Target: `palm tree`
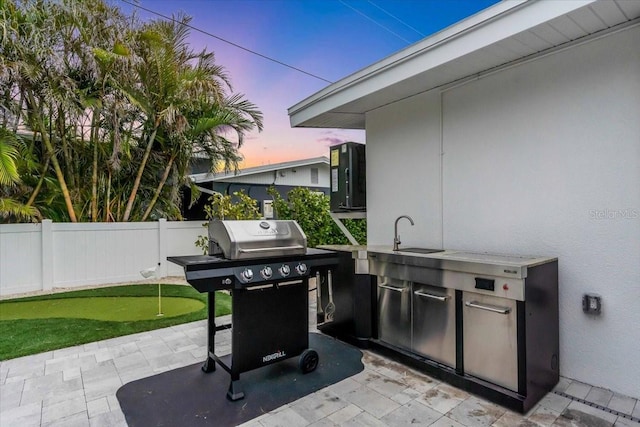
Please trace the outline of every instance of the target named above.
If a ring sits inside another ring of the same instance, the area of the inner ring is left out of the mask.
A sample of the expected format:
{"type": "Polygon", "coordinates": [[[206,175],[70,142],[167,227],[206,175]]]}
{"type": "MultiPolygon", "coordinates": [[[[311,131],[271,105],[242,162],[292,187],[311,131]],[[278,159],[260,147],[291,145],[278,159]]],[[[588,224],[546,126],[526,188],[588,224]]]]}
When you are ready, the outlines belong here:
{"type": "MultiPolygon", "coordinates": [[[[88,220],[98,221],[99,183],[110,142],[116,141],[115,147],[117,152],[117,138],[120,125],[117,119],[123,96],[119,96],[112,82],[116,75],[125,80],[130,73],[127,69],[129,65],[127,60],[120,60],[129,56],[129,50],[125,41],[131,34],[130,22],[117,8],[101,2],[80,2],[71,0],[64,1],[63,51],[70,73],[76,82],[80,106],[79,114],[71,124],[74,147],[83,161],[69,163],[68,168],[76,168],[78,175],[76,184],[79,201],[84,205],[89,204],[89,209],[81,212],[88,220]],[[105,126],[109,131],[103,133],[105,126]]],[[[110,171],[113,162],[107,162],[110,171]]]]}
{"type": "MultiPolygon", "coordinates": [[[[141,108],[146,119],[144,133],[147,137],[144,141],[145,150],[136,175],[122,220],[129,220],[140,184],[159,132],[164,137],[157,144],[169,154],[164,160],[166,164],[150,201],[140,219],[146,220],[154,207],[177,159],[181,170],[193,153],[199,137],[204,143],[202,149],[212,146],[218,147],[227,143],[220,129],[234,129],[238,136],[240,145],[244,133],[255,128],[262,129],[262,115],[254,105],[242,99],[241,95],[226,96],[226,90],[232,87],[224,69],[215,63],[213,52],[193,52],[187,42],[190,18],[182,16],[170,21],[156,21],[145,27],[141,34],[140,55],[142,60],[137,68],[140,86],[126,89],[132,101],[141,108]],[[202,116],[202,111],[208,112],[209,116],[202,116]]],[[[225,157],[216,152],[216,158],[221,157],[229,162],[237,163],[237,151],[225,150],[225,157]]]]}
{"type": "Polygon", "coordinates": [[[21,104],[17,107],[24,123],[37,132],[47,154],[51,160],[71,221],[76,222],[75,212],[63,170],[58,160],[58,152],[55,148],[50,128],[47,124],[51,123],[57,108],[63,104],[67,107],[74,101],[67,97],[72,91],[73,82],[62,73],[58,73],[60,65],[56,60],[56,47],[59,43],[58,22],[55,18],[57,9],[55,4],[45,14],[35,3],[25,3],[23,8],[19,8],[9,0],[3,9],[3,54],[5,58],[5,71],[15,90],[21,94],[21,104]]]}
{"type": "MultiPolygon", "coordinates": [[[[165,184],[172,168],[176,166],[175,176],[185,179],[189,162],[195,152],[203,152],[208,156],[214,166],[219,162],[223,162],[225,169],[236,168],[240,158],[236,150],[242,143],[245,133],[254,129],[262,130],[262,115],[253,104],[243,99],[241,95],[232,95],[220,103],[210,104],[203,103],[197,110],[185,112],[190,125],[186,131],[172,139],[169,159],[154,194],[141,219],[145,221],[151,213],[165,184]],[[234,143],[225,137],[227,129],[233,129],[239,143],[234,143]]],[[[175,189],[182,182],[174,182],[175,189]]]]}
{"type": "MultiPolygon", "coordinates": [[[[178,185],[183,181],[193,151],[207,152],[217,166],[228,168],[236,167],[244,134],[254,129],[262,130],[262,116],[255,106],[232,90],[226,71],[215,62],[213,52],[193,52],[187,44],[189,17],[141,24],[135,16],[127,17],[103,1],[51,0],[0,0],[0,129],[15,133],[19,127],[33,132],[25,152],[38,163],[24,168],[20,156],[17,163],[23,179],[2,193],[3,199],[39,208],[42,213],[62,221],[139,220],[166,214],[179,217],[178,185]],[[167,191],[168,181],[174,185],[167,191]]],[[[3,153],[10,150],[5,142],[2,147],[3,153]]]]}
{"type": "Polygon", "coordinates": [[[15,200],[11,196],[11,191],[21,182],[16,161],[19,155],[18,147],[19,143],[15,135],[3,129],[0,129],[0,219],[5,220],[14,217],[19,220],[33,220],[38,216],[38,211],[34,207],[26,205],[15,200]]]}

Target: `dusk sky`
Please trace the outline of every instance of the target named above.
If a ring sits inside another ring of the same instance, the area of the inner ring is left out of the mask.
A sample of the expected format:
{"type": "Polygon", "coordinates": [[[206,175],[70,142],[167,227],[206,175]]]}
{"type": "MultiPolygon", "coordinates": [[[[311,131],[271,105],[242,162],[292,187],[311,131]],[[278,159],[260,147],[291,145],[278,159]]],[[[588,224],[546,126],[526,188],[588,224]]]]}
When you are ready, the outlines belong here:
{"type": "MultiPolygon", "coordinates": [[[[167,16],[181,12],[193,17],[192,26],[241,46],[330,81],[335,82],[475,13],[497,2],[493,0],[185,0],[139,0],[139,6],[167,16]]],[[[291,129],[287,112],[288,108],[328,85],[325,81],[275,63],[192,29],[190,41],[195,50],[205,49],[215,52],[217,63],[225,67],[231,77],[234,92],[241,92],[264,113],[264,131],[248,135],[240,151],[244,157],[241,168],[328,155],[330,145],[345,141],[365,142],[365,131],[348,131],[337,129],[291,129]]],[[[138,8],[141,19],[158,19],[156,15],[138,8]]],[[[113,0],[126,12],[131,12],[133,7],[121,0],[113,0]]]]}

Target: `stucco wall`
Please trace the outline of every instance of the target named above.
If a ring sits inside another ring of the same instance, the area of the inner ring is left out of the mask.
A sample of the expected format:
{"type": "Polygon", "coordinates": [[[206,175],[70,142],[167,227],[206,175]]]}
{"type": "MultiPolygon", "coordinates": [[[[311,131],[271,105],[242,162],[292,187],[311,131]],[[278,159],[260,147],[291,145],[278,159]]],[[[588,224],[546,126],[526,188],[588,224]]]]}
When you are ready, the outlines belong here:
{"type": "Polygon", "coordinates": [[[419,95],[367,114],[367,193],[368,243],[373,244],[386,244],[393,247],[394,220],[400,215],[406,214],[414,219],[415,225],[411,226],[407,220],[402,219],[398,226],[402,242],[405,247],[415,244],[437,248],[442,248],[442,239],[440,141],[440,105],[438,92],[419,95]]]}
{"type": "Polygon", "coordinates": [[[415,216],[417,233],[403,236],[407,243],[431,246],[440,242],[432,238],[441,232],[444,248],[509,253],[551,255],[560,259],[560,311],[561,375],[640,398],[640,312],[636,303],[640,295],[640,104],[640,31],[638,27],[524,64],[444,92],[421,95],[370,113],[367,117],[367,143],[368,181],[377,183],[368,187],[368,217],[370,244],[389,244],[395,215],[405,213],[415,216]],[[581,312],[581,295],[589,291],[603,296],[603,315],[592,318],[581,312]],[[438,191],[442,190],[442,218],[437,215],[438,191]],[[442,185],[433,172],[442,167],[442,185]],[[442,128],[442,163],[438,145],[442,128]],[[409,185],[388,185],[401,179],[409,185]],[[407,189],[394,192],[392,187],[407,189]]]}

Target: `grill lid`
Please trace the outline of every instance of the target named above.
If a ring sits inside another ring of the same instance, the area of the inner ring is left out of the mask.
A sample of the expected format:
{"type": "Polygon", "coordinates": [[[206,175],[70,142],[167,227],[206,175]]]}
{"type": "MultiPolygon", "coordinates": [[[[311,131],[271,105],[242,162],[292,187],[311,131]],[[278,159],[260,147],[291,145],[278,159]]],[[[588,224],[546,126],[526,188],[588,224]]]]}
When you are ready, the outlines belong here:
{"type": "Polygon", "coordinates": [[[211,220],[209,224],[209,255],[222,255],[228,259],[245,259],[306,254],[307,244],[306,236],[296,221],[290,220],[211,220]]]}

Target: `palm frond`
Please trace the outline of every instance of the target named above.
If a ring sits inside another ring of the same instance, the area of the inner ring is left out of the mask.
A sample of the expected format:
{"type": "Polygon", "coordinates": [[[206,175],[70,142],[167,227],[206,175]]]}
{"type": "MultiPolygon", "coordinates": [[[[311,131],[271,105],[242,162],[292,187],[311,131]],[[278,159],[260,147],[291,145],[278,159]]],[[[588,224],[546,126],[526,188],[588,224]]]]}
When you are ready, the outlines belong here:
{"type": "Polygon", "coordinates": [[[10,134],[4,131],[0,136],[0,184],[5,185],[11,185],[19,182],[20,180],[16,163],[16,159],[19,153],[16,144],[15,139],[11,138],[10,134]]]}
{"type": "Polygon", "coordinates": [[[34,207],[25,205],[12,199],[0,197],[0,222],[7,222],[13,218],[18,221],[29,221],[36,222],[40,212],[34,207]]]}

